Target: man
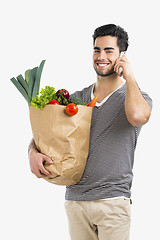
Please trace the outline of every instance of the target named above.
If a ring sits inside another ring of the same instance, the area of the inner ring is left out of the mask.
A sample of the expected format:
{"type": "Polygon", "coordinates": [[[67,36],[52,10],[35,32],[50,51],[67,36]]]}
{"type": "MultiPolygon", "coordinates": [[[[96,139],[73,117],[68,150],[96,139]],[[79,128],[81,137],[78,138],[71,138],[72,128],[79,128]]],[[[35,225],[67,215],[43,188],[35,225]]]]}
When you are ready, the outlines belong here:
{"type": "MultiPolygon", "coordinates": [[[[131,188],[133,176],[132,170],[134,159],[134,153],[136,146],[138,136],[142,126],[148,121],[151,114],[152,102],[151,98],[145,93],[140,90],[137,84],[130,64],[126,56],[126,52],[128,47],[128,34],[120,27],[113,24],[109,24],[96,29],[93,36],[94,47],[93,58],[93,65],[97,75],[97,82],[81,91],[77,91],[73,95],[78,97],[87,103],[95,96],[99,96],[98,101],[93,110],[91,124],[89,153],[85,170],[82,179],[75,185],[67,186],[65,206],[69,222],[70,235],[72,240],[129,240],[130,220],[131,188]],[[121,69],[123,72],[123,79],[119,76],[121,69]]],[[[38,177],[42,177],[50,174],[43,168],[43,162],[46,161],[51,163],[51,159],[37,151],[33,139],[29,147],[29,154],[31,170],[38,177]]]]}

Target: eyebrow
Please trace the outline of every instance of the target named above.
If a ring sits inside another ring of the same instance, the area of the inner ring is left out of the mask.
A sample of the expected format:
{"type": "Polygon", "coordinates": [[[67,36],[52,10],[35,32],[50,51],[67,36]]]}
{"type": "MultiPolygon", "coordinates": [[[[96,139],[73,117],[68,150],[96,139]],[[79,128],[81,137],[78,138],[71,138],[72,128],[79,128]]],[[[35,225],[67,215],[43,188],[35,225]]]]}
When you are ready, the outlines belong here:
{"type": "MultiPolygon", "coordinates": [[[[103,49],[105,50],[116,50],[112,47],[107,47],[105,48],[103,49]]],[[[94,50],[100,50],[100,47],[94,47],[94,50]]]]}

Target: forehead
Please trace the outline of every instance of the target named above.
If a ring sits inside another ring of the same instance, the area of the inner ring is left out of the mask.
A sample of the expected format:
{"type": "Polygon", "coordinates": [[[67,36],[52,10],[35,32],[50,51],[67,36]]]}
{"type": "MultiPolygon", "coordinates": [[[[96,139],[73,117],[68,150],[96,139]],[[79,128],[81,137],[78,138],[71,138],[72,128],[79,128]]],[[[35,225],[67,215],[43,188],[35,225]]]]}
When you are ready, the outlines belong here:
{"type": "Polygon", "coordinates": [[[111,36],[105,36],[101,37],[97,37],[95,41],[94,48],[95,46],[100,48],[103,49],[107,47],[109,47],[118,48],[117,43],[117,37],[111,36]]]}

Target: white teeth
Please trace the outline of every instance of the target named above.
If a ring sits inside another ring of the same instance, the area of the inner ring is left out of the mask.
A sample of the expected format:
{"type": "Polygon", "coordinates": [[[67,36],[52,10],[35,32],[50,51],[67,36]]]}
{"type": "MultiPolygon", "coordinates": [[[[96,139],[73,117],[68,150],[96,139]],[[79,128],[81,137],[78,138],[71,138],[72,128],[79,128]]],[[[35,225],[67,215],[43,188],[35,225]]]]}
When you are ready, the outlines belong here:
{"type": "Polygon", "coordinates": [[[107,66],[109,64],[105,63],[97,63],[98,66],[103,67],[107,66]]]}
{"type": "Polygon", "coordinates": [[[106,66],[108,64],[97,64],[100,66],[106,66]]]}

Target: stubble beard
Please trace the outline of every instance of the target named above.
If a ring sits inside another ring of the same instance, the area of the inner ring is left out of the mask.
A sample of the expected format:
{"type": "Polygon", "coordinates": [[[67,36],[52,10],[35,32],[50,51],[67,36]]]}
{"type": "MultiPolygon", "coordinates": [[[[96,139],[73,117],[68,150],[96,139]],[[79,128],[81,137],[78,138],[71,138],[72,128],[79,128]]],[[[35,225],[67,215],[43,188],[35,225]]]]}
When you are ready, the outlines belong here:
{"type": "Polygon", "coordinates": [[[103,77],[111,75],[115,73],[114,68],[114,66],[112,69],[105,71],[107,72],[103,72],[103,70],[101,70],[97,69],[94,65],[94,70],[95,70],[98,76],[102,76],[103,77]]]}

